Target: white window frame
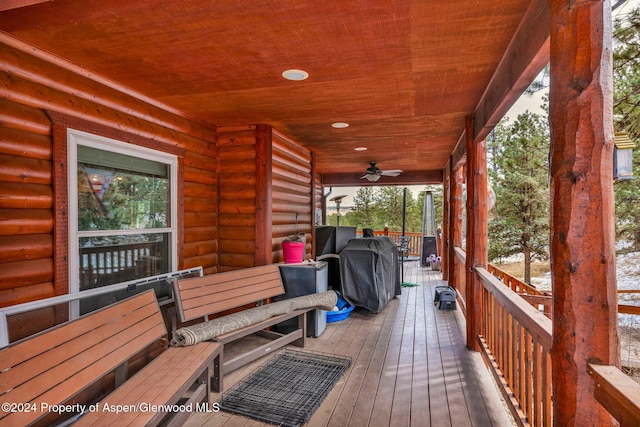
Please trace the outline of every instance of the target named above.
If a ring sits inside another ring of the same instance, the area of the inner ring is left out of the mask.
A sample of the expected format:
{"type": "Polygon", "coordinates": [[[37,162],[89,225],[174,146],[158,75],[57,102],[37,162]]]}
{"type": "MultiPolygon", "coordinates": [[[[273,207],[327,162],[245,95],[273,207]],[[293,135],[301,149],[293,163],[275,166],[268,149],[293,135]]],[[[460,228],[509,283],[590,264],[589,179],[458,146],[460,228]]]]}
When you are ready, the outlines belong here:
{"type": "Polygon", "coordinates": [[[84,237],[148,233],[166,233],[169,237],[169,249],[168,272],[174,271],[177,266],[177,191],[178,161],[177,156],[163,152],[72,129],[67,129],[68,151],[68,172],[69,236],[69,293],[80,293],[79,260],[79,238],[84,237]],[[79,145],[155,161],[166,164],[169,168],[169,175],[170,197],[169,203],[170,217],[169,227],[161,228],[103,231],[78,231],[77,154],[79,145]]]}

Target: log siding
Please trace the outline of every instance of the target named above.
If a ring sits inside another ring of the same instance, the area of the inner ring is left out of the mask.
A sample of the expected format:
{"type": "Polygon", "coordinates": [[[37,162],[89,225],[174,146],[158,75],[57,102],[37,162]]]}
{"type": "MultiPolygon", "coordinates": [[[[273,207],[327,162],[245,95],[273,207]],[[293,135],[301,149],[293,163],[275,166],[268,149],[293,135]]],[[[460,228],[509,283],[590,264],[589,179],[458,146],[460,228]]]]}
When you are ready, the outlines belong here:
{"type": "MultiPolygon", "coordinates": [[[[0,125],[0,295],[0,307],[68,293],[68,249],[66,133],[68,127],[178,155],[178,218],[172,219],[178,223],[178,269],[202,265],[206,273],[218,272],[218,223],[217,198],[218,181],[216,139],[215,130],[178,115],[156,103],[149,103],[146,99],[40,51],[20,44],[6,35],[0,34],[0,125]]],[[[58,321],[59,315],[54,313],[36,313],[9,319],[14,340],[42,327],[36,319],[48,324],[58,321]]]]}

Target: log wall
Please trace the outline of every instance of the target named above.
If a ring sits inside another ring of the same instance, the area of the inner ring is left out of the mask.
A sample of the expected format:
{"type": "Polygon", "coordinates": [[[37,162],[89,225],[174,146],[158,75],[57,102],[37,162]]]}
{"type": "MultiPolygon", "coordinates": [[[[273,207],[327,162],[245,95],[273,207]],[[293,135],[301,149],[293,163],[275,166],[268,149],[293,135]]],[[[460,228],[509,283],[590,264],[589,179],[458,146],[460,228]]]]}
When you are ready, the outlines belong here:
{"type": "Polygon", "coordinates": [[[306,256],[311,257],[312,221],[312,204],[311,155],[309,151],[264,124],[242,128],[218,128],[218,136],[220,241],[220,270],[225,271],[284,261],[280,244],[285,237],[298,231],[307,234],[306,256]]]}
{"type": "Polygon", "coordinates": [[[281,249],[281,242],[288,236],[298,232],[305,233],[307,242],[305,254],[305,258],[310,258],[312,251],[312,236],[314,220],[313,208],[312,157],[309,151],[282,135],[274,131],[272,139],[272,238],[273,262],[280,262],[284,260],[281,249]]]}
{"type": "Polygon", "coordinates": [[[0,307],[52,296],[68,292],[67,238],[66,193],[66,165],[64,153],[55,153],[56,141],[66,143],[66,126],[179,155],[179,226],[179,269],[202,265],[206,272],[218,271],[217,167],[215,130],[187,119],[154,102],[54,57],[0,33],[0,307]],[[60,157],[62,163],[53,162],[60,157]]]}
{"type": "Polygon", "coordinates": [[[256,128],[252,126],[243,128],[218,128],[218,155],[219,189],[218,207],[219,213],[219,250],[220,254],[219,263],[220,272],[255,266],[256,262],[256,189],[257,182],[256,175],[256,128]]]}
{"type": "Polygon", "coordinates": [[[52,131],[51,123],[43,110],[6,100],[0,100],[0,286],[0,306],[4,306],[54,296],[54,257],[53,242],[54,216],[53,212],[52,131]]]}
{"type": "Polygon", "coordinates": [[[280,243],[288,235],[300,231],[307,235],[306,257],[312,256],[312,238],[315,208],[321,206],[321,191],[318,177],[313,181],[312,154],[298,144],[265,125],[214,129],[188,119],[158,103],[55,57],[0,33],[0,305],[5,306],[66,293],[69,289],[68,250],[66,130],[72,128],[178,155],[179,162],[178,179],[178,269],[202,266],[207,274],[283,260],[280,243]]]}

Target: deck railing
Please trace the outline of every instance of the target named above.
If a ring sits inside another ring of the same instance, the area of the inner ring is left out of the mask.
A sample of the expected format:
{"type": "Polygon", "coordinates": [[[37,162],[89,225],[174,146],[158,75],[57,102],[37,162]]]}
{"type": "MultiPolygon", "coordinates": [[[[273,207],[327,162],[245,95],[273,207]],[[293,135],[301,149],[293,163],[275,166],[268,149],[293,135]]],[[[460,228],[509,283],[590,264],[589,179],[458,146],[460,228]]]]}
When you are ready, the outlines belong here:
{"type": "Polygon", "coordinates": [[[91,288],[95,284],[105,280],[109,282],[109,277],[117,277],[117,282],[164,273],[157,266],[161,261],[162,257],[156,256],[162,252],[162,242],[158,241],[102,246],[92,246],[80,248],[81,282],[84,287],[91,288]],[[131,272],[127,277],[122,276],[122,272],[131,272]]]}
{"type": "MultiPolygon", "coordinates": [[[[409,252],[407,253],[411,256],[420,256],[422,247],[422,234],[418,232],[405,232],[404,235],[408,238],[408,246],[409,252]]],[[[400,243],[400,238],[403,234],[402,232],[398,231],[390,231],[374,230],[374,236],[382,236],[386,235],[399,245],[400,243]]]]}
{"type": "MultiPolygon", "coordinates": [[[[466,317],[466,303],[465,299],[466,291],[466,273],[465,262],[466,258],[465,251],[461,249],[456,247],[454,249],[456,257],[454,257],[454,273],[455,283],[453,283],[459,298],[461,304],[460,305],[463,312],[466,317]]],[[[452,279],[450,276],[450,280],[452,279]]]]}
{"type": "MultiPolygon", "coordinates": [[[[544,312],[523,299],[512,288],[533,291],[504,273],[498,278],[486,269],[477,267],[475,271],[483,285],[483,314],[481,335],[478,337],[484,357],[518,425],[525,426],[552,426],[552,388],[550,351],[552,337],[551,333],[552,329],[551,320],[545,316],[544,312]]],[[[460,296],[464,296],[466,286],[464,273],[465,253],[461,248],[455,248],[454,267],[457,271],[456,286],[460,296]]]]}
{"type": "Polygon", "coordinates": [[[501,270],[493,264],[489,264],[487,269],[490,273],[501,281],[504,285],[508,287],[523,298],[533,306],[537,308],[544,313],[547,317],[551,318],[551,293],[549,292],[540,291],[536,288],[512,276],[501,270]]]}
{"type": "MultiPolygon", "coordinates": [[[[485,358],[517,423],[523,426],[552,426],[553,403],[550,350],[552,341],[551,298],[550,294],[538,295],[536,290],[490,265],[488,269],[476,267],[475,271],[483,286],[483,330],[478,338],[485,358]],[[522,296],[517,292],[525,292],[522,296]]],[[[640,425],[640,385],[615,366],[590,364],[589,373],[596,383],[595,397],[623,426],[640,425]]],[[[456,271],[456,287],[460,297],[465,295],[465,252],[460,248],[455,248],[454,267],[456,271]]],[[[619,313],[640,315],[640,308],[626,305],[618,305],[619,313]]]]}
{"type": "Polygon", "coordinates": [[[510,401],[514,417],[524,425],[543,426],[550,426],[552,418],[551,361],[550,357],[552,325],[551,320],[509,288],[484,268],[476,268],[476,272],[483,285],[483,332],[479,338],[485,357],[492,365],[495,378],[502,384],[504,398],[510,401]]]}

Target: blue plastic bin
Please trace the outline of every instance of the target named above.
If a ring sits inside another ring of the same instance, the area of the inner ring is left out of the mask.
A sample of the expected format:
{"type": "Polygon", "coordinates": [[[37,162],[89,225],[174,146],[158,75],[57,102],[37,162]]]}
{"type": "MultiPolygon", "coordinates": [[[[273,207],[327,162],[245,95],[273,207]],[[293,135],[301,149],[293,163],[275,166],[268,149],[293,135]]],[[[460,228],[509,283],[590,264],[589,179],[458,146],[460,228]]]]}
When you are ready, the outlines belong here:
{"type": "Polygon", "coordinates": [[[341,321],[347,318],[354,309],[350,304],[339,295],[338,296],[338,300],[336,305],[340,311],[327,311],[326,314],[327,319],[326,320],[327,323],[332,323],[341,321]]]}

